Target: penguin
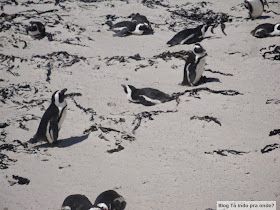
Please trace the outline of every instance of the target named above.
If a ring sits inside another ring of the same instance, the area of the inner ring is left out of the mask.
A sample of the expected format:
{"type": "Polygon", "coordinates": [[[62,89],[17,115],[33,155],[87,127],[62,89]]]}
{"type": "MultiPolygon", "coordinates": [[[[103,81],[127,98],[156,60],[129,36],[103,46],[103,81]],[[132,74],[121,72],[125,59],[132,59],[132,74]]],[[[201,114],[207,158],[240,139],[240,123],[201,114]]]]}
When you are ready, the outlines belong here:
{"type": "Polygon", "coordinates": [[[44,25],[41,22],[31,21],[27,27],[26,26],[26,31],[28,35],[30,35],[32,38],[37,39],[43,38],[46,34],[44,25]]]}
{"type": "Polygon", "coordinates": [[[32,143],[36,143],[39,141],[46,141],[50,143],[51,144],[56,142],[58,138],[58,134],[62,124],[65,118],[67,109],[66,110],[67,104],[67,103],[65,99],[65,93],[67,90],[65,87],[65,89],[58,91],[58,90],[53,93],[50,106],[48,108],[42,117],[37,131],[33,138],[31,138],[28,142],[34,144],[32,143]]]}
{"type": "Polygon", "coordinates": [[[193,50],[188,52],[188,57],[183,59],[185,60],[185,62],[183,80],[181,84],[181,85],[192,86],[196,85],[200,79],[204,71],[205,63],[205,58],[207,55],[207,54],[204,48],[198,43],[196,43],[193,48],[193,50]]]}
{"type": "Polygon", "coordinates": [[[244,5],[249,11],[249,15],[250,19],[254,20],[255,19],[261,16],[264,10],[264,5],[265,5],[269,8],[268,4],[266,0],[262,1],[264,0],[246,0],[244,1],[244,5]]]}
{"type": "Polygon", "coordinates": [[[146,88],[138,89],[131,85],[122,85],[124,84],[120,85],[123,87],[126,94],[127,94],[127,98],[130,102],[139,103],[146,106],[151,106],[156,104],[163,103],[170,101],[173,99],[171,96],[156,89],[150,88],[146,88]]]}
{"type": "Polygon", "coordinates": [[[94,206],[99,206],[103,208],[106,208],[107,206],[108,210],[124,210],[126,206],[126,202],[123,197],[116,192],[117,191],[112,190],[108,190],[101,193],[96,199],[94,203],[94,206]]]}
{"type": "Polygon", "coordinates": [[[265,23],[258,26],[253,30],[251,32],[252,35],[258,38],[262,38],[276,36],[280,36],[280,22],[276,24],[265,23]]]}
{"type": "Polygon", "coordinates": [[[138,13],[131,15],[132,17],[132,21],[136,21],[138,23],[145,23],[143,24],[148,25],[148,29],[144,31],[143,35],[144,34],[154,33],[153,32],[153,28],[152,30],[151,24],[148,20],[146,16],[142,15],[141,15],[138,13]]]}
{"type": "Polygon", "coordinates": [[[122,37],[127,36],[132,34],[137,35],[143,35],[144,33],[148,33],[150,30],[148,23],[139,23],[135,20],[131,21],[125,21],[119,22],[113,25],[114,24],[110,21],[107,21],[106,24],[108,24],[111,30],[113,30],[116,34],[112,35],[115,36],[122,37]]]}
{"type": "Polygon", "coordinates": [[[84,195],[78,194],[72,194],[74,195],[70,195],[66,198],[65,199],[62,205],[62,206],[61,210],[110,210],[103,204],[99,205],[101,206],[96,206],[92,205],[92,204],[88,198],[84,195]]]}
{"type": "Polygon", "coordinates": [[[195,28],[189,28],[181,31],[176,34],[172,39],[167,42],[168,45],[172,46],[182,44],[194,44],[194,43],[202,41],[204,37],[206,32],[208,29],[210,25],[208,24],[202,24],[204,25],[200,25],[195,28]]]}

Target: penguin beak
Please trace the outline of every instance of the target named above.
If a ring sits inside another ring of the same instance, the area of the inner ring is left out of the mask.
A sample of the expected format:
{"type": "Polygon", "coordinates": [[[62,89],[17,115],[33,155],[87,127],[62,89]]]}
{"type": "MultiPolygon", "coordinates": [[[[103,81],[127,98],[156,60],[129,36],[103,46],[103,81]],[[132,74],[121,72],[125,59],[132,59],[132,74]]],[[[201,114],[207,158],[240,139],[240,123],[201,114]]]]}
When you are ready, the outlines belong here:
{"type": "Polygon", "coordinates": [[[121,84],[121,85],[123,88],[125,92],[126,93],[127,93],[127,89],[126,85],[121,84]]]}
{"type": "Polygon", "coordinates": [[[67,88],[63,88],[65,89],[61,90],[61,93],[64,95],[67,90],[67,88]]]}

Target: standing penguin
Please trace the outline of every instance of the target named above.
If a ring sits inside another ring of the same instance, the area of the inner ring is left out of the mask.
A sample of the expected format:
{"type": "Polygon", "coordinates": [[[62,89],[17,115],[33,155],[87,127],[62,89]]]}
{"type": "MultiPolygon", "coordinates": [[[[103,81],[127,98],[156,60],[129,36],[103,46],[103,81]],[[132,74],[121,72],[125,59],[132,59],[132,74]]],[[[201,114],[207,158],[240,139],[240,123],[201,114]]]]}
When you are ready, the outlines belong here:
{"type": "Polygon", "coordinates": [[[254,20],[255,19],[261,16],[264,10],[264,5],[265,5],[269,8],[268,4],[266,0],[262,1],[264,0],[245,0],[244,3],[245,7],[249,10],[249,15],[250,19],[254,20]]]}
{"type": "Polygon", "coordinates": [[[207,54],[204,48],[198,43],[197,42],[194,46],[192,51],[189,51],[189,53],[188,57],[183,60],[187,61],[185,62],[184,71],[183,82],[180,84],[183,85],[190,86],[194,86],[200,79],[204,71],[205,63],[205,58],[207,55],[207,54]]]}
{"type": "Polygon", "coordinates": [[[127,98],[130,102],[139,103],[140,103],[146,106],[150,106],[161,103],[164,103],[172,100],[173,98],[167,94],[160,91],[156,89],[150,88],[146,88],[138,89],[131,85],[122,85],[124,84],[120,85],[123,87],[126,94],[127,94],[127,98]]]}
{"type": "Polygon", "coordinates": [[[31,21],[29,25],[26,27],[26,31],[28,35],[29,35],[35,39],[39,39],[44,37],[46,35],[45,30],[45,29],[44,25],[40,22],[31,21]]]}
{"type": "Polygon", "coordinates": [[[263,24],[261,24],[258,26],[252,31],[251,32],[252,35],[258,38],[262,38],[276,36],[280,36],[280,23],[275,24],[265,23],[263,24]]]}
{"type": "Polygon", "coordinates": [[[74,195],[69,195],[64,201],[62,205],[62,206],[61,210],[109,210],[104,205],[96,206],[92,205],[92,204],[88,198],[84,195],[78,194],[72,194],[74,195]]]}
{"type": "Polygon", "coordinates": [[[50,105],[42,117],[37,131],[34,137],[27,142],[32,143],[36,143],[39,141],[46,141],[50,143],[52,143],[56,142],[58,138],[58,134],[66,115],[66,111],[67,103],[65,99],[65,93],[67,90],[66,88],[60,91],[55,91],[52,96],[52,100],[50,105]]]}
{"type": "Polygon", "coordinates": [[[205,35],[205,34],[208,29],[210,25],[206,24],[202,24],[204,25],[200,25],[195,28],[189,28],[181,31],[176,34],[172,39],[167,42],[168,45],[172,46],[182,44],[191,44],[202,41],[205,35]]]}
{"type": "Polygon", "coordinates": [[[108,210],[124,210],[126,206],[126,202],[123,197],[116,192],[117,191],[111,190],[107,190],[109,191],[102,192],[96,199],[94,203],[94,206],[99,206],[105,208],[107,207],[108,210]]]}

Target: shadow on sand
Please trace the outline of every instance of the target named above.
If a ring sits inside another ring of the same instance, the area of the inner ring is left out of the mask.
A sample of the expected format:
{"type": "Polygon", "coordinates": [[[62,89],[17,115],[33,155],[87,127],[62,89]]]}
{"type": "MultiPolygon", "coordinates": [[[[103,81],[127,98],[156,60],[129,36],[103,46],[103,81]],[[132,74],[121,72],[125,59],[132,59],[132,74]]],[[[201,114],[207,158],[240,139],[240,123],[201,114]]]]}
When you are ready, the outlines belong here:
{"type": "Polygon", "coordinates": [[[59,140],[55,143],[54,144],[46,143],[36,146],[34,147],[39,148],[56,147],[60,148],[64,148],[69,147],[76,144],[81,142],[87,139],[89,135],[90,134],[85,134],[87,135],[80,136],[76,136],[65,139],[59,140]]]}

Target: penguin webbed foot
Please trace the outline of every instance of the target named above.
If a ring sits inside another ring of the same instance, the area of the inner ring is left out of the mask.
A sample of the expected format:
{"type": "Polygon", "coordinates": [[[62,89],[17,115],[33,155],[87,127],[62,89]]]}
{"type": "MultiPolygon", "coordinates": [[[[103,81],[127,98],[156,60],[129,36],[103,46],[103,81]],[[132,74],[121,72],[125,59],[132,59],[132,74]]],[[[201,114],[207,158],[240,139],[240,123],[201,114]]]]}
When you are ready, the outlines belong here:
{"type": "Polygon", "coordinates": [[[27,143],[32,144],[38,143],[39,141],[37,137],[36,136],[32,137],[29,141],[28,139],[27,143]]]}
{"type": "Polygon", "coordinates": [[[179,85],[184,86],[191,87],[192,86],[188,81],[184,81],[180,83],[179,84],[179,85]]]}

